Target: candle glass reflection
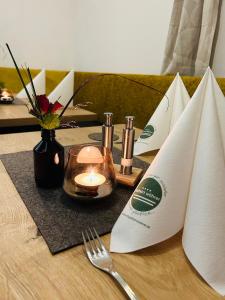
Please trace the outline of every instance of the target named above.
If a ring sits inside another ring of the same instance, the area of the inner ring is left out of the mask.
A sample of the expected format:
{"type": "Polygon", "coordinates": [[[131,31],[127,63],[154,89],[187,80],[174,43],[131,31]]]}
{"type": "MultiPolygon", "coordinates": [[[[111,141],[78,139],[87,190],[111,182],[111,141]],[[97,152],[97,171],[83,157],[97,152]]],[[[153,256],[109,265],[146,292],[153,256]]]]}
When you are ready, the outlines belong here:
{"type": "Polygon", "coordinates": [[[71,197],[78,199],[82,201],[88,200],[92,200],[106,197],[110,195],[115,187],[116,184],[115,173],[113,165],[112,155],[110,150],[99,145],[87,144],[73,146],[69,151],[66,167],[63,188],[66,193],[71,197]]]}

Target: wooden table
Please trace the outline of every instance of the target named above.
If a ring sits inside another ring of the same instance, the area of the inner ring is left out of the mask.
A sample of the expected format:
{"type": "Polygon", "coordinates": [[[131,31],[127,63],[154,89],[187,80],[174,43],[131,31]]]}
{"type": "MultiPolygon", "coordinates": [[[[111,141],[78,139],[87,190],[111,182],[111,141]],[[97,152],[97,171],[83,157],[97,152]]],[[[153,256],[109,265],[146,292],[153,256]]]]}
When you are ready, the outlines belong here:
{"type": "MultiPolygon", "coordinates": [[[[24,126],[37,125],[38,121],[35,117],[28,113],[28,109],[25,105],[17,104],[0,104],[0,127],[7,127],[24,126]]],[[[81,108],[76,109],[72,108],[68,108],[65,113],[63,119],[64,122],[72,121],[74,120],[78,122],[81,121],[96,121],[97,119],[97,114],[81,108]]]]}
{"type": "MultiPolygon", "coordinates": [[[[92,267],[83,252],[82,246],[78,246],[54,256],[50,253],[42,237],[38,233],[37,228],[27,210],[9,177],[3,165],[0,160],[0,189],[1,193],[0,202],[0,299],[5,300],[9,299],[24,300],[30,299],[49,300],[67,299],[84,300],[88,299],[108,300],[112,299],[116,300],[125,299],[124,295],[113,280],[106,274],[92,267]]],[[[193,268],[185,256],[181,244],[181,232],[163,243],[130,254],[112,254],[117,270],[121,273],[140,298],[148,300],[203,300],[224,299],[205,283],[193,268]]],[[[0,139],[0,153],[9,153],[26,150],[31,150],[40,139],[40,132],[25,133],[2,135],[0,139]]],[[[100,127],[90,127],[88,128],[69,129],[57,131],[57,139],[64,145],[69,145],[75,143],[89,142],[88,133],[100,131],[100,127]]],[[[122,125],[117,125],[114,132],[121,136],[122,125]]],[[[151,162],[155,155],[146,155],[141,158],[151,162]]],[[[102,238],[108,247],[110,234],[102,238]]]]}

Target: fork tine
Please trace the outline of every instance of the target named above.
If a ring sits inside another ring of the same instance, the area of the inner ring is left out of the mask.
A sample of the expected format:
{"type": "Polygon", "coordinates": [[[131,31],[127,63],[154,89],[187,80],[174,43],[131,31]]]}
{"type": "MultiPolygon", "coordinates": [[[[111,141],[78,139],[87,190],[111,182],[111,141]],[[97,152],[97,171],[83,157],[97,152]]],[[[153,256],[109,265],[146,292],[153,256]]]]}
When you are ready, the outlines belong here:
{"type": "Polygon", "coordinates": [[[107,251],[104,245],[97,232],[95,228],[93,227],[94,232],[98,241],[100,245],[102,250],[106,252],[107,252],[107,251]]]}
{"type": "Polygon", "coordinates": [[[82,230],[82,236],[84,244],[85,249],[87,254],[90,253],[87,243],[85,236],[82,230]]]}
{"type": "Polygon", "coordinates": [[[88,227],[88,229],[89,231],[93,242],[96,250],[97,250],[100,255],[101,253],[101,252],[98,246],[97,245],[96,240],[90,227],[88,227]]]}
{"type": "Polygon", "coordinates": [[[90,237],[87,230],[85,230],[86,235],[88,239],[90,246],[91,249],[94,255],[96,255],[96,254],[95,250],[93,246],[93,242],[90,237]]]}

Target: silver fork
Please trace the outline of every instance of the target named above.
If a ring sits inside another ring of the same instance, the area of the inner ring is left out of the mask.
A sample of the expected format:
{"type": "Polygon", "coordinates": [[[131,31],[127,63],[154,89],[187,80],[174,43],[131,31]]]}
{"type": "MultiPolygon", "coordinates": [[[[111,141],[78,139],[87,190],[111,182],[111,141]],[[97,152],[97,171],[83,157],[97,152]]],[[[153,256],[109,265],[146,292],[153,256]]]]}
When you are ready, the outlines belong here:
{"type": "Polygon", "coordinates": [[[109,253],[106,249],[98,234],[95,229],[94,227],[93,230],[92,230],[89,228],[83,232],[82,233],[83,240],[84,242],[85,250],[90,261],[95,267],[111,275],[119,284],[125,292],[129,299],[134,300],[138,300],[138,298],[132,290],[125,281],[119,274],[119,273],[115,271],[113,264],[112,259],[109,253]]]}

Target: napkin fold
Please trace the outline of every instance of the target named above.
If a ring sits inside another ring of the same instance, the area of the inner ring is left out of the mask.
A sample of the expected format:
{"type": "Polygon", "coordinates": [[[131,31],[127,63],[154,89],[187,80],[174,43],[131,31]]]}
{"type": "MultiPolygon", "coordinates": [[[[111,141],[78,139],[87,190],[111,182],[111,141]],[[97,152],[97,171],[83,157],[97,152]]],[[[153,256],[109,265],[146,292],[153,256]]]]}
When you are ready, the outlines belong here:
{"type": "MultiPolygon", "coordinates": [[[[46,74],[44,68],[33,80],[34,85],[35,89],[37,95],[41,95],[46,93],[46,74]]],[[[20,99],[25,98],[27,98],[27,93],[26,95],[25,89],[22,89],[16,96],[16,98],[20,99]]],[[[33,95],[33,91],[32,88],[31,83],[28,83],[26,86],[30,95],[33,95]]]]}
{"type": "MultiPolygon", "coordinates": [[[[59,84],[49,95],[48,97],[49,101],[53,103],[58,100],[64,107],[72,96],[74,92],[74,72],[72,69],[59,84]]],[[[70,103],[69,107],[72,107],[74,103],[70,103]]]]}
{"type": "Polygon", "coordinates": [[[190,97],[178,72],[166,93],[152,116],[145,127],[142,133],[134,145],[134,155],[139,155],[152,150],[160,149],[162,145],[182,113],[187,104],[190,99],[190,97]]]}
{"type": "Polygon", "coordinates": [[[160,242],[175,234],[184,226],[183,241],[184,250],[190,261],[202,277],[220,294],[225,295],[225,237],[224,233],[225,223],[224,213],[225,209],[225,105],[225,99],[214,77],[212,71],[208,68],[192,99],[179,119],[138,186],[112,229],[110,250],[116,252],[131,252],[160,242]]]}

